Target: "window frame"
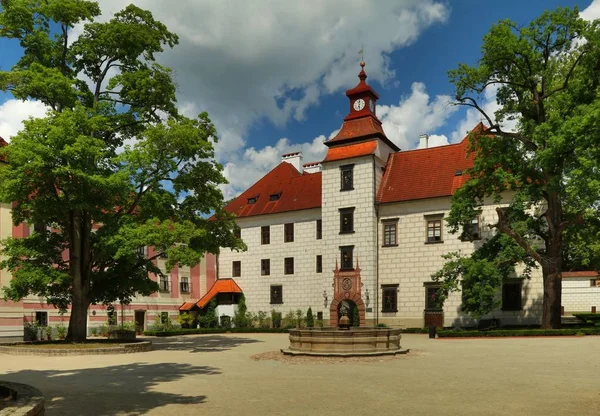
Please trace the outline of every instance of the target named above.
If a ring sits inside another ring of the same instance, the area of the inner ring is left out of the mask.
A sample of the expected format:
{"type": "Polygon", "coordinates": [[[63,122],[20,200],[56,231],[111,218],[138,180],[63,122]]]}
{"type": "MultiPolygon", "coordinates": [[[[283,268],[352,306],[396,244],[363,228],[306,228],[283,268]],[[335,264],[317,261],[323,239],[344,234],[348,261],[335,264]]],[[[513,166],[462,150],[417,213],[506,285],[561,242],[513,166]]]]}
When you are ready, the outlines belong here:
{"type": "Polygon", "coordinates": [[[501,311],[519,311],[523,310],[523,290],[522,283],[523,283],[521,279],[510,279],[504,282],[503,282],[501,290],[502,292],[502,300],[501,311]],[[507,303],[506,301],[508,296],[507,289],[510,287],[518,287],[518,302],[519,306],[517,308],[517,301],[512,299],[507,303]],[[509,303],[509,305],[505,304],[509,303]]]}
{"type": "Polygon", "coordinates": [[[345,246],[341,246],[339,247],[340,253],[340,271],[352,271],[354,270],[353,259],[353,251],[355,246],[353,245],[347,245],[345,246]],[[345,251],[349,251],[350,255],[350,267],[345,267],[349,264],[348,263],[344,261],[344,252],[347,252],[345,251]]]}
{"type": "Polygon", "coordinates": [[[382,220],[382,247],[394,247],[398,246],[398,218],[388,219],[382,220]],[[386,241],[386,227],[393,226],[394,228],[393,235],[394,241],[386,241]]]}
{"type": "Polygon", "coordinates": [[[185,276],[181,276],[180,279],[180,292],[183,293],[191,293],[189,281],[189,277],[185,276]]]}
{"type": "Polygon", "coordinates": [[[295,270],[294,269],[294,257],[285,257],[284,260],[284,275],[293,275],[295,270]],[[291,273],[289,269],[289,268],[291,264],[291,273]]]}
{"type": "Polygon", "coordinates": [[[317,240],[321,240],[322,238],[322,221],[323,220],[320,219],[316,220],[316,238],[317,240]]]}
{"type": "Polygon", "coordinates": [[[437,292],[441,288],[441,284],[436,283],[432,282],[433,283],[427,283],[424,285],[425,289],[425,306],[424,310],[428,312],[439,312],[443,311],[443,306],[439,306],[435,305],[435,298],[429,295],[431,290],[437,292]],[[430,302],[434,302],[433,306],[430,305],[430,302]]]}
{"type": "Polygon", "coordinates": [[[340,190],[341,192],[354,190],[354,183],[353,178],[354,164],[349,164],[345,165],[341,165],[339,168],[340,170],[340,190]],[[344,178],[345,174],[349,174],[349,185],[345,186],[344,178]]]}
{"type": "Polygon", "coordinates": [[[317,255],[316,258],[316,273],[322,273],[322,255],[317,255]]]}
{"type": "Polygon", "coordinates": [[[270,226],[268,225],[266,226],[261,226],[261,245],[269,245],[270,243],[270,226]]]}
{"type": "Polygon", "coordinates": [[[261,276],[270,276],[270,259],[261,259],[261,276]],[[265,266],[266,264],[266,268],[265,266]]]}
{"type": "Polygon", "coordinates": [[[283,286],[281,285],[271,285],[270,288],[270,304],[273,305],[278,305],[283,304],[283,286]],[[277,293],[277,289],[278,287],[278,291],[277,293]]]}
{"type": "Polygon", "coordinates": [[[35,311],[35,316],[34,318],[37,325],[45,327],[48,326],[49,320],[49,316],[48,311],[35,311]],[[44,324],[45,321],[45,326],[44,324]]]}
{"type": "Polygon", "coordinates": [[[394,313],[398,312],[398,296],[399,284],[381,284],[382,297],[381,312],[384,313],[394,313]],[[393,293],[394,302],[392,306],[394,308],[386,308],[386,296],[386,292],[393,293]]]}
{"type": "Polygon", "coordinates": [[[241,267],[242,269],[241,261],[237,260],[239,261],[232,261],[232,277],[241,277],[241,267]]]}
{"type": "Polygon", "coordinates": [[[284,226],[284,243],[289,243],[294,242],[294,223],[285,223],[284,226]]]}
{"type": "Polygon", "coordinates": [[[443,224],[444,214],[437,214],[435,215],[429,215],[425,216],[425,244],[439,244],[444,242],[443,237],[443,224]],[[429,233],[430,228],[428,224],[438,222],[439,222],[439,240],[435,240],[435,231],[438,227],[433,226],[434,234],[433,238],[434,239],[430,240],[429,233]]]}
{"type": "Polygon", "coordinates": [[[354,217],[355,207],[349,207],[345,208],[339,208],[340,222],[340,229],[339,234],[351,234],[355,233],[354,226],[354,217]],[[349,229],[344,229],[344,218],[349,215],[350,221],[349,229]]]}
{"type": "Polygon", "coordinates": [[[165,275],[160,275],[159,280],[159,291],[165,293],[169,293],[170,291],[170,285],[169,276],[165,275]]]}
{"type": "Polygon", "coordinates": [[[464,242],[470,242],[482,239],[481,232],[481,214],[477,214],[477,216],[468,223],[470,224],[463,225],[463,230],[459,239],[464,242]],[[475,233],[472,232],[472,227],[475,223],[475,220],[477,225],[477,232],[475,233]]]}

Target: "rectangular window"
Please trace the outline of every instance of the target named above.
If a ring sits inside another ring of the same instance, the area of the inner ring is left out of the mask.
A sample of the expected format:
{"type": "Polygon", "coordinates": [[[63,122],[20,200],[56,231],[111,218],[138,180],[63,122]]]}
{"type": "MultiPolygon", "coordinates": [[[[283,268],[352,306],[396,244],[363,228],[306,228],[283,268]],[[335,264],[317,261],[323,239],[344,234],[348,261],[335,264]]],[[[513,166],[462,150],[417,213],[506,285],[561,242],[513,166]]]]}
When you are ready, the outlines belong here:
{"type": "Polygon", "coordinates": [[[461,237],[461,241],[470,241],[477,240],[481,238],[480,229],[480,216],[478,215],[468,224],[464,225],[463,230],[461,237]]]}
{"type": "Polygon", "coordinates": [[[146,248],[147,247],[144,246],[136,248],[136,252],[139,256],[144,257],[146,257],[146,248]]]}
{"type": "Polygon", "coordinates": [[[247,201],[248,204],[255,204],[257,200],[257,197],[251,197],[253,198],[248,198],[247,201]]]}
{"type": "Polygon", "coordinates": [[[233,261],[232,264],[232,277],[240,277],[241,275],[241,261],[233,261]]]}
{"type": "Polygon", "coordinates": [[[169,283],[168,276],[166,275],[161,275],[160,278],[159,286],[159,290],[162,292],[169,292],[169,283]]]}
{"type": "Polygon", "coordinates": [[[162,324],[166,324],[169,320],[169,316],[168,312],[160,312],[160,320],[162,324]]]}
{"type": "Polygon", "coordinates": [[[429,311],[442,311],[441,305],[438,304],[438,294],[437,292],[440,287],[439,285],[427,285],[425,288],[426,294],[425,305],[425,309],[429,311]]]}
{"type": "Polygon", "coordinates": [[[288,275],[294,274],[294,257],[284,258],[284,272],[287,276],[288,275]]]}
{"type": "Polygon", "coordinates": [[[443,217],[438,217],[432,218],[426,217],[426,243],[437,243],[442,242],[442,221],[443,217]]]}
{"type": "Polygon", "coordinates": [[[317,319],[318,321],[322,321],[323,319],[323,312],[317,312],[317,319]]]}
{"type": "Polygon", "coordinates": [[[294,224],[292,223],[286,223],[288,224],[284,224],[284,242],[293,242],[294,240],[294,224]]]}
{"type": "Polygon", "coordinates": [[[261,229],[261,243],[262,245],[266,245],[270,244],[270,226],[262,226],[261,229]]]}
{"type": "Polygon", "coordinates": [[[383,246],[397,246],[397,220],[386,220],[383,224],[383,246]]]}
{"type": "Polygon", "coordinates": [[[270,304],[283,304],[282,287],[281,285],[274,285],[270,287],[270,304]]]}
{"type": "Polygon", "coordinates": [[[190,292],[189,279],[188,277],[181,277],[180,287],[180,291],[183,293],[188,293],[190,292]]]}
{"type": "Polygon", "coordinates": [[[397,301],[398,285],[382,285],[382,312],[397,312],[397,301]]]}
{"type": "Polygon", "coordinates": [[[350,233],[354,233],[353,220],[353,216],[355,208],[354,207],[348,208],[339,209],[340,215],[340,234],[350,233]]]}
{"type": "Polygon", "coordinates": [[[37,221],[34,225],[34,232],[39,233],[45,233],[47,230],[47,228],[45,224],[43,223],[37,223],[37,221]]]}
{"type": "Polygon", "coordinates": [[[281,193],[276,193],[278,194],[271,194],[270,197],[270,199],[268,200],[272,201],[276,201],[280,199],[281,193]]]}
{"type": "Polygon", "coordinates": [[[35,313],[35,322],[40,326],[48,326],[48,313],[45,311],[38,311],[36,312],[35,313]]]}
{"type": "Polygon", "coordinates": [[[322,255],[317,255],[316,258],[316,273],[322,273],[322,255]]]}
{"type": "Polygon", "coordinates": [[[341,191],[353,190],[353,171],[354,165],[344,165],[340,167],[341,187],[341,191]]]}
{"type": "Polygon", "coordinates": [[[316,223],[316,239],[318,240],[322,239],[322,220],[317,220],[316,223]]]}
{"type": "Polygon", "coordinates": [[[341,263],[341,270],[353,270],[353,250],[354,246],[342,246],[340,248],[341,260],[340,265],[341,263]]]}
{"type": "Polygon", "coordinates": [[[262,259],[261,262],[261,274],[262,276],[266,276],[270,275],[270,259],[262,259]]]}
{"type": "Polygon", "coordinates": [[[522,308],[522,298],[521,281],[510,281],[504,283],[502,287],[502,310],[507,311],[520,311],[522,308]]]}

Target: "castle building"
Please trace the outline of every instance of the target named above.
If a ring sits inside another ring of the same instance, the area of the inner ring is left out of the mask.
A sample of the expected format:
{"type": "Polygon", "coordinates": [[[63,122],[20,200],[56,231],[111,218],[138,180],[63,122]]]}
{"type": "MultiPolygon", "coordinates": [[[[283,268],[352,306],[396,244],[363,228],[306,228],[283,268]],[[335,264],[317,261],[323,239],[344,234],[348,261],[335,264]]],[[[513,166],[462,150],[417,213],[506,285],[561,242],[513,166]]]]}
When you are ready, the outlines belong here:
{"type": "MultiPolygon", "coordinates": [[[[428,148],[426,135],[419,150],[402,151],[388,138],[376,113],[378,94],[366,82],[367,76],[362,62],[358,85],[346,91],[349,102],[349,112],[336,136],[325,142],[327,153],[322,162],[302,164],[302,153],[283,154],[282,162],[229,204],[225,209],[236,215],[241,237],[248,247],[246,253],[223,249],[218,258],[219,275],[233,278],[244,292],[249,312],[278,310],[284,314],[309,307],[329,325],[337,326],[341,308],[358,308],[361,325],[385,324],[406,327],[421,327],[425,325],[454,326],[473,324],[473,320],[460,313],[460,294],[452,294],[441,310],[435,301],[437,286],[430,276],[443,266],[442,254],[457,251],[468,254],[493,233],[487,225],[496,221],[495,205],[486,205],[470,226],[468,239],[449,233],[444,220],[450,210],[452,194],[468,180],[464,173],[473,164],[467,153],[468,138],[457,144],[428,148]]],[[[500,294],[503,307],[489,315],[503,324],[531,324],[540,322],[542,298],[542,270],[534,270],[532,279],[523,281],[516,278],[505,283],[500,294]]]]}

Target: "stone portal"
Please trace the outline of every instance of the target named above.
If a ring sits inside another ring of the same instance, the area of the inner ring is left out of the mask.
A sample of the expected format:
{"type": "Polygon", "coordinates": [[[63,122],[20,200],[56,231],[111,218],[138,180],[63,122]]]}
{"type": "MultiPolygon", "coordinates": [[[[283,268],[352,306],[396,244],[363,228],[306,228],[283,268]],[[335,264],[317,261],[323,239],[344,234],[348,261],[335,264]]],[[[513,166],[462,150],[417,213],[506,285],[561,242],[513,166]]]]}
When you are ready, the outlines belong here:
{"type": "Polygon", "coordinates": [[[339,310],[340,303],[345,300],[349,301],[354,303],[359,312],[360,322],[361,327],[365,327],[365,305],[362,299],[361,291],[363,285],[361,281],[360,269],[357,261],[356,267],[351,270],[340,270],[337,263],[334,271],[333,288],[334,293],[330,308],[330,327],[338,327],[340,317],[339,310]]]}

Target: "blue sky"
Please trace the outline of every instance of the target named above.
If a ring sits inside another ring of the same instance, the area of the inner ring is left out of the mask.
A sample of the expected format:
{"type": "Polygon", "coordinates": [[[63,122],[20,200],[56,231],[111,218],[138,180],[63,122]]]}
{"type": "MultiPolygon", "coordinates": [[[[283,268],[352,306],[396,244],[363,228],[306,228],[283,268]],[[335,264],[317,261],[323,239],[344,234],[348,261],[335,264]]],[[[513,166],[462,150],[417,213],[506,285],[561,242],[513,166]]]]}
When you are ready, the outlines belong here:
{"type": "MultiPolygon", "coordinates": [[[[223,189],[228,198],[245,189],[280,161],[280,154],[294,150],[303,150],[305,162],[317,160],[324,154],[323,141],[338,129],[348,110],[348,101],[343,92],[357,83],[359,51],[364,44],[367,80],[380,94],[378,112],[388,136],[403,149],[416,148],[419,134],[428,133],[434,137],[433,143],[441,144],[458,140],[478,121],[478,116],[448,105],[454,92],[446,73],[461,63],[477,63],[483,37],[496,21],[508,18],[524,25],[549,8],[578,6],[590,18],[600,17],[600,1],[548,0],[340,0],[291,2],[274,0],[243,2],[220,0],[180,0],[176,3],[157,0],[133,0],[135,4],[151,10],[155,16],[180,36],[180,45],[160,57],[161,62],[174,68],[178,86],[179,108],[190,117],[206,109],[216,125],[221,139],[216,148],[218,160],[223,164],[230,184],[223,189]]],[[[38,103],[20,103],[3,93],[0,97],[0,135],[8,139],[19,129],[21,120],[31,115],[41,116],[45,109],[38,103]]],[[[9,69],[21,53],[17,43],[0,39],[0,69],[9,69]]],[[[104,21],[132,0],[99,0],[104,21]]],[[[71,36],[81,33],[82,27],[76,27],[71,36]]],[[[493,106],[494,97],[490,96],[488,105],[493,106]]]]}

